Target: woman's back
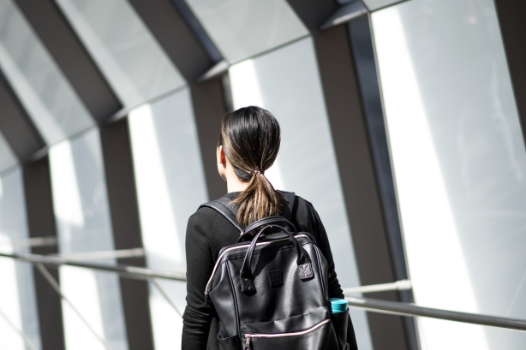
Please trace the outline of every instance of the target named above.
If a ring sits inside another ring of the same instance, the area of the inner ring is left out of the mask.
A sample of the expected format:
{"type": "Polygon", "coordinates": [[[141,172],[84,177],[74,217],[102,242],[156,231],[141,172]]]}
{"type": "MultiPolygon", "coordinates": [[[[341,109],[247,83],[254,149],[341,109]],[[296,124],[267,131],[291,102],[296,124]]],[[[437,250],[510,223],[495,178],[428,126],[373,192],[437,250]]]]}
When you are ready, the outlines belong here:
{"type": "MultiPolygon", "coordinates": [[[[279,124],[271,113],[258,107],[246,107],[225,115],[222,120],[220,138],[217,150],[218,172],[227,182],[228,192],[224,197],[237,208],[236,222],[243,228],[260,219],[281,214],[281,208],[286,205],[284,195],[273,187],[263,173],[275,162],[280,143],[280,133],[279,124]]],[[[187,305],[183,317],[183,336],[182,349],[191,350],[220,349],[216,336],[219,330],[217,316],[213,305],[209,300],[205,300],[205,289],[218,257],[221,248],[236,243],[241,233],[226,218],[211,208],[201,207],[189,218],[186,237],[187,275],[187,305]]],[[[290,220],[298,231],[308,232],[313,235],[320,250],[328,264],[328,293],[330,298],[343,298],[342,292],[335,273],[333,259],[326,232],[316,211],[308,201],[296,196],[290,220]]],[[[355,350],[356,345],[352,323],[349,323],[348,341],[355,350]]]]}

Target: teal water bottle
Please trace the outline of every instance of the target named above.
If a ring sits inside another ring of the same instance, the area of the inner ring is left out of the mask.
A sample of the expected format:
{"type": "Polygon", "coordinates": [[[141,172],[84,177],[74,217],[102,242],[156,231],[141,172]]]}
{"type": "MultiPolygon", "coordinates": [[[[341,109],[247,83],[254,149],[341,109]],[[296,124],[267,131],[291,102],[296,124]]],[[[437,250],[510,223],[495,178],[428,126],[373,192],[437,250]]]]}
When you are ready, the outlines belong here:
{"type": "Polygon", "coordinates": [[[345,299],[335,298],[329,298],[329,302],[331,307],[331,313],[335,314],[337,313],[341,313],[347,311],[348,307],[348,303],[345,299]]]}

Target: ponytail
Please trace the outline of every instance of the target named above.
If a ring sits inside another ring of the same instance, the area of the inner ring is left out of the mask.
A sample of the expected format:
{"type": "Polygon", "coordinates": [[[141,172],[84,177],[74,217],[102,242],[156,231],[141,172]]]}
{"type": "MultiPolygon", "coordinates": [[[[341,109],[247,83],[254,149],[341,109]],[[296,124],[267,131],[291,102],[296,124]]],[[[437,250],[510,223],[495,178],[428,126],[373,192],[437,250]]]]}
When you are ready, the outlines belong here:
{"type": "Polygon", "coordinates": [[[221,123],[220,144],[223,148],[226,157],[232,165],[237,176],[243,181],[248,182],[248,187],[232,202],[238,205],[237,220],[240,225],[245,227],[253,222],[268,216],[279,215],[284,201],[283,193],[277,192],[263,173],[274,163],[278,153],[280,144],[280,127],[275,117],[268,111],[258,107],[251,106],[239,109],[224,116],[221,123]]]}

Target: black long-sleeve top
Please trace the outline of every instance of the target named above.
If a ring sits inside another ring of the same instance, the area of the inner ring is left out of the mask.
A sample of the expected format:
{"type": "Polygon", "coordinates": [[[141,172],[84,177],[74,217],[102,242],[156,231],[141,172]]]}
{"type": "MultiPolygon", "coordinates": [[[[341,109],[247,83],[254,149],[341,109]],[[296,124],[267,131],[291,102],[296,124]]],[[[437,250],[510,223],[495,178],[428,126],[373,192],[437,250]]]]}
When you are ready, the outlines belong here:
{"type": "MultiPolygon", "coordinates": [[[[215,350],[220,348],[216,336],[219,330],[218,319],[213,306],[209,301],[205,301],[204,293],[206,284],[211,274],[221,248],[228,245],[235,244],[239,236],[239,231],[225,218],[214,210],[206,207],[201,207],[189,218],[186,235],[187,283],[187,304],[183,317],[183,327],[182,350],[215,350]]],[[[292,214],[291,221],[299,231],[309,232],[313,235],[320,250],[327,260],[329,268],[329,297],[338,298],[343,298],[343,294],[334,269],[334,263],[327,235],[322,223],[312,204],[297,195],[292,214]]],[[[354,331],[351,321],[349,322],[348,341],[351,345],[351,349],[357,349],[354,331]]],[[[239,192],[235,192],[224,195],[231,200],[235,199],[239,192]]]]}

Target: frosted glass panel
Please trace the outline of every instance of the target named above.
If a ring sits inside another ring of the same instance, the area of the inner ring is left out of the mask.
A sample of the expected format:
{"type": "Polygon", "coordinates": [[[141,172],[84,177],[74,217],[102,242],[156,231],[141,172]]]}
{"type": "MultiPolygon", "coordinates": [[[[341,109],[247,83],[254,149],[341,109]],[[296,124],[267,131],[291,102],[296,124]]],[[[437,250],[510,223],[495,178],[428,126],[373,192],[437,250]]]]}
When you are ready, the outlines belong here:
{"type": "Polygon", "coordinates": [[[127,107],[135,106],[185,84],[184,80],[152,35],[128,2],[124,0],[56,0],[84,44],[120,98],[127,107]]]}
{"type": "Polygon", "coordinates": [[[43,137],[48,144],[53,144],[94,125],[92,118],[60,70],[18,9],[11,0],[0,0],[0,66],[18,97],[43,137]]]}
{"type": "MultiPolygon", "coordinates": [[[[56,219],[59,243],[59,252],[63,254],[96,251],[106,251],[114,249],[109,208],[99,134],[97,130],[91,130],[81,136],[55,145],[50,150],[50,160],[54,210],[56,219]]],[[[64,320],[66,345],[70,349],[105,349],[104,343],[112,349],[128,349],[118,276],[114,274],[73,267],[60,267],[60,273],[62,290],[89,325],[89,328],[67,303],[62,303],[64,320]]],[[[100,259],[96,263],[115,264],[115,259],[100,259]]]]}
{"type": "MultiPolygon", "coordinates": [[[[152,104],[143,106],[131,112],[129,116],[129,122],[137,188],[143,241],[146,252],[147,264],[149,268],[160,270],[184,269],[186,264],[185,251],[185,241],[186,227],[188,219],[200,205],[208,200],[196,129],[189,90],[185,89],[180,92],[152,104]]],[[[150,304],[156,349],[173,349],[174,344],[181,344],[182,319],[156,288],[150,288],[150,304]]],[[[185,309],[186,285],[182,283],[157,280],[181,311],[185,309]]]]}
{"type": "Polygon", "coordinates": [[[16,157],[9,145],[4,137],[0,131],[0,172],[1,172],[13,166],[18,162],[16,157]]]}
{"type": "Polygon", "coordinates": [[[363,1],[369,10],[373,11],[393,4],[398,3],[405,0],[363,0],[363,1]]]}
{"type": "MultiPolygon", "coordinates": [[[[19,333],[20,332],[24,334],[28,342],[36,348],[41,348],[37,307],[32,268],[31,264],[7,258],[0,258],[0,275],[2,280],[0,290],[0,349],[19,350],[26,350],[26,343],[19,333]]],[[[18,167],[11,171],[3,173],[0,177],[0,252],[7,253],[30,253],[28,248],[12,243],[29,238],[24,197],[22,171],[18,167]]]]}
{"type": "Polygon", "coordinates": [[[307,30],[292,9],[285,0],[198,0],[187,0],[188,3],[227,60],[231,62],[236,62],[280,45],[308,34],[307,30]]]}
{"type": "MultiPolygon", "coordinates": [[[[230,74],[235,109],[249,105],[257,105],[268,109],[276,116],[280,123],[282,134],[281,148],[276,163],[265,173],[276,188],[291,191],[313,203],[327,230],[334,257],[339,280],[343,287],[359,286],[360,282],[356,265],[350,231],[334,152],[312,40],[308,38],[257,58],[240,63],[231,67],[230,74]]],[[[365,312],[352,309],[352,314],[360,349],[372,349],[365,312]]]]}
{"type": "MultiPolygon", "coordinates": [[[[526,181],[526,154],[493,0],[414,0],[377,12],[372,15],[395,176],[410,273],[416,301],[419,305],[520,318],[526,318],[526,181]]],[[[479,327],[422,318],[418,320],[423,349],[523,349],[526,343],[526,333],[479,327]]]]}

